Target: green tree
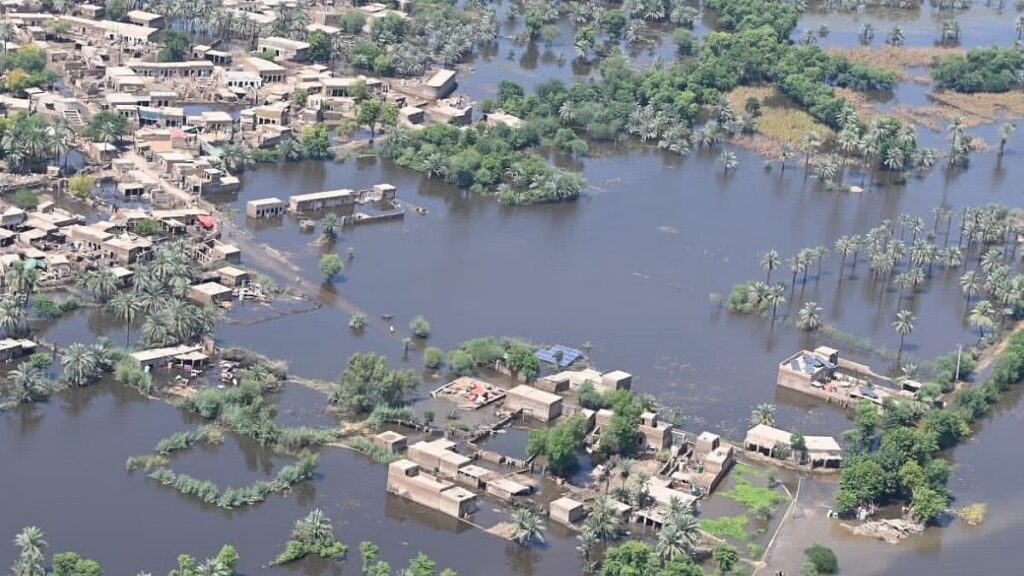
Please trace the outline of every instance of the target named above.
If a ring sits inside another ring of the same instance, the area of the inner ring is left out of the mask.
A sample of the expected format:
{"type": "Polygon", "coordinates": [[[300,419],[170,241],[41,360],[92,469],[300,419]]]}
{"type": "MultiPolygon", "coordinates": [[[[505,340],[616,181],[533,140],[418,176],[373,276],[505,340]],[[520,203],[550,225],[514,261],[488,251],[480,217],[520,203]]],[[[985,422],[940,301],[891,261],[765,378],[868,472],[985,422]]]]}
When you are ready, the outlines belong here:
{"type": "Polygon", "coordinates": [[[425,368],[436,370],[440,368],[443,360],[443,353],[441,349],[432,346],[426,348],[423,354],[425,368]]]}
{"type": "Polygon", "coordinates": [[[807,448],[806,439],[804,435],[798,432],[791,435],[791,449],[799,456],[799,460],[802,464],[807,459],[807,448]]]}
{"type": "Polygon", "coordinates": [[[759,425],[774,426],[775,424],[775,406],[768,403],[761,403],[751,412],[750,423],[753,427],[759,425]]]}
{"type": "Polygon", "coordinates": [[[544,538],[545,526],[540,516],[531,510],[526,508],[519,508],[512,512],[512,520],[513,530],[512,539],[520,545],[525,546],[534,541],[544,543],[544,538]]]}
{"type": "Polygon", "coordinates": [[[548,469],[557,476],[572,472],[578,465],[577,454],[582,447],[588,431],[587,420],[579,414],[557,425],[553,428],[532,430],[529,435],[529,439],[526,449],[528,456],[543,456],[546,460],[548,469]]]}
{"type": "Polygon", "coordinates": [[[321,30],[316,30],[308,36],[307,41],[309,44],[308,54],[310,59],[316,62],[327,62],[331,60],[333,55],[333,42],[331,37],[321,30]]]}
{"type": "Polygon", "coordinates": [[[323,159],[328,158],[332,155],[329,130],[325,124],[316,124],[307,126],[303,129],[301,139],[301,146],[305,157],[313,159],[323,159]]]}
{"type": "Polygon", "coordinates": [[[905,337],[913,332],[914,328],[914,323],[916,319],[913,313],[908,310],[902,310],[897,313],[896,318],[892,324],[894,330],[899,334],[900,338],[899,350],[897,360],[898,363],[903,351],[905,337]]]}
{"type": "Polygon", "coordinates": [[[466,376],[472,374],[476,366],[476,362],[470,353],[461,349],[450,352],[449,356],[448,365],[455,374],[462,376],[466,376]]]}
{"type": "Polygon", "coordinates": [[[738,551],[733,547],[726,544],[720,544],[714,548],[713,556],[716,568],[716,575],[721,576],[726,576],[733,573],[740,560],[738,551]]]}
{"type": "Polygon", "coordinates": [[[103,576],[103,571],[100,565],[96,561],[80,557],[77,553],[73,552],[56,553],[53,557],[51,576],[103,576]]]}
{"type": "Polygon", "coordinates": [[[315,555],[325,559],[333,559],[343,557],[347,552],[347,546],[342,543],[334,536],[333,527],[329,518],[320,509],[314,509],[306,516],[296,521],[285,551],[274,560],[273,564],[281,565],[296,561],[310,555],[315,555]]]}
{"type": "Polygon", "coordinates": [[[815,544],[805,550],[805,554],[810,562],[814,565],[816,571],[820,574],[833,574],[838,572],[838,561],[834,552],[829,548],[819,544],[815,544]]]}
{"type": "Polygon", "coordinates": [[[325,281],[329,283],[335,279],[344,269],[344,264],[341,259],[337,254],[328,254],[321,257],[319,266],[325,281]]]}
{"type": "Polygon", "coordinates": [[[328,213],[321,221],[321,236],[322,240],[328,243],[335,241],[337,237],[337,232],[340,227],[340,220],[337,214],[333,213],[328,213]]]}
{"type": "Polygon", "coordinates": [[[191,53],[191,39],[187,34],[173,30],[165,30],[162,36],[162,40],[163,46],[158,54],[158,61],[163,62],[181,62],[189,58],[191,53]]]}
{"type": "Polygon", "coordinates": [[[375,99],[368,99],[363,101],[359,108],[356,119],[357,123],[361,126],[366,126],[370,131],[370,143],[374,141],[376,134],[379,125],[395,125],[397,122],[397,110],[394,106],[375,99]]]}
{"type": "Polygon", "coordinates": [[[538,359],[531,348],[523,344],[515,343],[506,351],[506,356],[509,369],[522,376],[528,381],[532,381],[539,375],[540,369],[540,364],[538,359]]]}
{"type": "Polygon", "coordinates": [[[415,374],[410,370],[392,370],[386,357],[376,354],[354,354],[349,360],[339,382],[332,391],[330,401],[342,407],[345,411],[353,413],[365,413],[380,405],[396,406],[404,403],[408,394],[415,390],[417,383],[415,374]]]}
{"type": "Polygon", "coordinates": [[[86,131],[86,135],[92,140],[96,142],[113,143],[118,142],[127,130],[127,120],[122,116],[114,112],[102,111],[94,115],[89,124],[86,131]]]}
{"type": "Polygon", "coordinates": [[[424,339],[429,338],[431,331],[431,325],[423,316],[419,315],[412,319],[409,326],[410,332],[416,337],[424,339]]]}
{"type": "Polygon", "coordinates": [[[612,547],[607,550],[603,564],[603,576],[651,576],[656,574],[659,568],[658,558],[650,545],[638,540],[631,540],[620,545],[612,547]]]}

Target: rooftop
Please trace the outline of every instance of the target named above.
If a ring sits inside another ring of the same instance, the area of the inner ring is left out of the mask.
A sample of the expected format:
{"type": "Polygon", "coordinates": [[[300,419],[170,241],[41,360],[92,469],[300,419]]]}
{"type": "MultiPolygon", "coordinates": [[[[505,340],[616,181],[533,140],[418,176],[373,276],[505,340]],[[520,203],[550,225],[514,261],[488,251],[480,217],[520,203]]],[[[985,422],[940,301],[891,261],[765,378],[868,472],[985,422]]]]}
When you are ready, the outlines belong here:
{"type": "Polygon", "coordinates": [[[507,392],[510,395],[515,395],[526,398],[547,405],[555,404],[562,400],[561,396],[543,391],[528,385],[519,385],[507,392]]]}

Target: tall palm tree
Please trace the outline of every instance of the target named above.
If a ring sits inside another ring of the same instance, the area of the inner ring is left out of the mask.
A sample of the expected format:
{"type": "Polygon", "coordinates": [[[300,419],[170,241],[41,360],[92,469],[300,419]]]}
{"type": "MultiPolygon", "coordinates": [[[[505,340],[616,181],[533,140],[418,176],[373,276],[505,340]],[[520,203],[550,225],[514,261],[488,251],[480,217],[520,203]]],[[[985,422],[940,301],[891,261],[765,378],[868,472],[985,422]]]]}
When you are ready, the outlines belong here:
{"type": "Polygon", "coordinates": [[[898,365],[901,357],[904,346],[905,337],[911,334],[914,329],[914,323],[916,319],[913,313],[909,310],[902,310],[897,312],[896,317],[892,324],[893,329],[899,334],[900,338],[899,350],[897,360],[898,365]]]}
{"type": "Polygon", "coordinates": [[[67,348],[62,359],[62,363],[64,374],[64,378],[71,384],[75,386],[84,386],[89,384],[97,375],[97,362],[94,352],[87,347],[79,343],[75,343],[67,348]]]}
{"type": "Polygon", "coordinates": [[[1017,33],[1018,40],[1021,40],[1024,35],[1024,14],[1019,14],[1015,21],[1014,28],[1017,33]]]}
{"type": "Polygon", "coordinates": [[[34,292],[37,283],[39,278],[39,272],[37,268],[27,265],[24,261],[20,261],[13,264],[8,279],[11,289],[15,294],[27,296],[34,292]]]}
{"type": "Polygon", "coordinates": [[[795,152],[793,146],[788,143],[783,143],[780,148],[780,175],[784,174],[786,167],[786,162],[795,156],[795,152]]]}
{"type": "Polygon", "coordinates": [[[980,281],[976,271],[971,270],[964,273],[959,279],[960,286],[966,297],[968,304],[975,294],[977,294],[980,289],[980,281]]]}
{"type": "Polygon", "coordinates": [[[137,293],[129,291],[125,291],[115,296],[108,302],[107,307],[116,317],[125,323],[125,347],[130,347],[130,328],[131,324],[143,310],[143,305],[137,293]]]}
{"type": "Polygon", "coordinates": [[[760,262],[761,266],[766,272],[766,278],[765,283],[770,285],[771,273],[780,266],[781,260],[778,252],[774,249],[770,249],[762,255],[760,262]]]}
{"type": "Polygon", "coordinates": [[[540,517],[534,512],[525,508],[516,509],[512,514],[513,533],[512,536],[513,540],[522,546],[526,546],[533,541],[544,542],[544,535],[545,527],[540,517]]]}
{"type": "Polygon", "coordinates": [[[11,43],[17,39],[18,33],[16,28],[12,22],[7,20],[0,21],[0,49],[5,56],[8,53],[7,44],[11,43]]]}
{"type": "Polygon", "coordinates": [[[815,131],[808,131],[804,136],[802,142],[802,149],[805,155],[805,162],[804,164],[805,176],[808,172],[811,156],[817,152],[821,144],[821,136],[815,131]]]}
{"type": "Polygon", "coordinates": [[[599,540],[608,540],[616,538],[619,535],[620,525],[619,517],[612,506],[610,497],[604,494],[600,494],[594,501],[590,508],[584,528],[592,530],[599,540]]]}
{"type": "Polygon", "coordinates": [[[775,406],[769,403],[761,403],[752,410],[750,420],[752,426],[762,425],[771,426],[775,426],[775,406]]]}
{"type": "MultiPolygon", "coordinates": [[[[998,154],[1000,158],[1003,156],[1007,142],[1013,135],[1016,129],[1016,125],[1012,122],[1006,122],[1000,127],[999,134],[999,150],[998,154]]],[[[1024,15],[1020,16],[1024,17],[1024,15]]]]}
{"type": "Polygon", "coordinates": [[[38,527],[30,526],[22,529],[16,536],[14,542],[20,553],[23,558],[30,558],[37,559],[41,562],[44,556],[44,552],[48,545],[44,538],[44,534],[38,527]]]}
{"type": "Polygon", "coordinates": [[[655,550],[658,556],[665,564],[687,556],[688,552],[688,548],[678,528],[673,523],[667,523],[659,532],[655,550]]]}
{"type": "Polygon", "coordinates": [[[769,287],[765,296],[768,303],[771,307],[771,321],[773,327],[777,314],[777,310],[780,306],[784,306],[786,302],[785,293],[786,290],[784,284],[776,284],[769,287]]]}
{"type": "Polygon", "coordinates": [[[968,322],[971,326],[979,329],[979,342],[984,338],[986,329],[990,329],[994,327],[994,319],[995,311],[993,305],[987,300],[981,300],[976,305],[968,317],[968,322]]]}
{"type": "Polygon", "coordinates": [[[333,540],[334,538],[333,527],[330,519],[319,509],[314,509],[304,517],[296,521],[295,525],[292,532],[292,539],[301,542],[308,544],[333,540]]]}

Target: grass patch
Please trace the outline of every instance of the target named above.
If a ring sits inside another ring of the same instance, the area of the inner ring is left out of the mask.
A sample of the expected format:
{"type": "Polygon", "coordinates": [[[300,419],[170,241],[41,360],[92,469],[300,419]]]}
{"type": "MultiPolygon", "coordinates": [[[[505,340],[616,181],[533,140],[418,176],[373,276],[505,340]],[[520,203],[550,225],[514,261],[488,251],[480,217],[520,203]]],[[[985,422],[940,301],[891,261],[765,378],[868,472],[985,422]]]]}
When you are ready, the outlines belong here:
{"type": "Polygon", "coordinates": [[[783,501],[784,497],[773,489],[764,487],[755,486],[745,479],[739,478],[736,486],[732,490],[722,493],[722,495],[735,501],[750,509],[756,509],[773,508],[783,501]]]}
{"type": "Polygon", "coordinates": [[[758,132],[778,145],[785,143],[798,146],[808,132],[815,131],[825,139],[832,134],[831,129],[814,118],[773,87],[738,87],[726,95],[728,99],[738,113],[742,112],[748,99],[755,98],[762,102],[762,114],[758,121],[758,132]]]}
{"type": "Polygon", "coordinates": [[[705,519],[700,521],[701,529],[711,535],[721,538],[726,537],[741,541],[746,541],[749,537],[746,529],[749,521],[749,517],[745,516],[722,517],[715,519],[705,519]]]}
{"type": "Polygon", "coordinates": [[[733,469],[735,474],[738,479],[761,478],[768,478],[768,471],[763,469],[758,468],[742,463],[736,463],[733,469]]]}

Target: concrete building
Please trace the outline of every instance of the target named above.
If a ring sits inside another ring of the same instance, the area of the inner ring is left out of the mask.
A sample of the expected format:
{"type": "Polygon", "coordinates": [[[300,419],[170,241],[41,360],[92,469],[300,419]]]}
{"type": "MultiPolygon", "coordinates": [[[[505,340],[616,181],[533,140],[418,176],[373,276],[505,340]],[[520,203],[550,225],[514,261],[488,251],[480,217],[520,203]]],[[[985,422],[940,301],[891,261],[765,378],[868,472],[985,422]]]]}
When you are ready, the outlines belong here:
{"type": "Polygon", "coordinates": [[[356,201],[356,195],[353,190],[347,189],[339,189],[298,195],[294,195],[289,198],[289,207],[292,212],[307,212],[354,205],[356,201]]]}
{"type": "Polygon", "coordinates": [[[286,69],[280,65],[258,57],[249,57],[242,60],[242,65],[245,70],[256,74],[260,77],[262,84],[278,82],[284,82],[287,77],[286,69]]]}
{"type": "Polygon", "coordinates": [[[406,452],[408,447],[407,442],[407,437],[394,431],[384,431],[374,437],[373,443],[380,448],[391,454],[398,454],[406,452]]]}
{"type": "MultiPolygon", "coordinates": [[[[790,458],[801,456],[792,452],[792,433],[762,424],[760,424],[748,430],[743,444],[746,450],[777,458],[784,455],[790,458]]],[[[807,450],[807,460],[812,468],[840,468],[843,459],[841,447],[834,438],[827,436],[805,436],[805,442],[807,450]]]]}
{"type": "Polygon", "coordinates": [[[90,36],[101,37],[125,47],[141,47],[150,46],[155,43],[160,30],[154,27],[104,20],[96,20],[72,16],[61,16],[60,21],[67,23],[71,33],[83,36],[90,36]]]}
{"type": "Polygon", "coordinates": [[[506,402],[507,409],[514,412],[521,409],[524,415],[545,422],[550,421],[559,417],[562,413],[563,401],[561,397],[527,385],[520,385],[508,391],[506,402]]]}
{"type": "Polygon", "coordinates": [[[175,78],[205,78],[211,76],[214,70],[214,63],[204,60],[199,60],[179,62],[153,62],[137,60],[131,60],[127,65],[136,75],[146,78],[152,78],[160,80],[175,78]]]}
{"type": "Polygon", "coordinates": [[[5,338],[0,341],[0,361],[7,362],[32,354],[35,350],[37,346],[35,342],[25,339],[19,339],[5,338]]]}
{"type": "Polygon", "coordinates": [[[163,16],[159,14],[138,10],[127,11],[126,15],[129,22],[138,26],[159,29],[165,28],[165,21],[163,16]]]}
{"type": "Polygon", "coordinates": [[[486,492],[500,499],[507,501],[512,501],[515,497],[528,495],[532,491],[533,487],[515,481],[509,478],[493,478],[487,481],[486,486],[486,492]]]}
{"type": "Polygon", "coordinates": [[[271,54],[276,59],[288,60],[295,62],[303,62],[307,60],[310,43],[299,41],[281,37],[269,36],[260,38],[257,45],[257,52],[271,54]]]}
{"type": "Polygon", "coordinates": [[[387,484],[388,491],[422,505],[457,518],[463,518],[473,513],[477,506],[477,495],[450,482],[440,480],[432,475],[421,472],[420,465],[410,460],[402,459],[389,465],[387,484]]]}
{"type": "Polygon", "coordinates": [[[283,201],[275,197],[267,198],[249,201],[246,205],[246,213],[248,217],[256,219],[271,218],[281,216],[285,213],[286,207],[283,201]]]}
{"type": "Polygon", "coordinates": [[[671,447],[672,439],[671,440],[673,425],[659,420],[657,414],[650,412],[646,412],[641,415],[641,422],[637,429],[642,437],[642,444],[647,448],[658,451],[671,447]]]}
{"type": "Polygon", "coordinates": [[[602,393],[614,390],[630,390],[632,386],[632,374],[620,370],[604,373],[601,377],[600,383],[595,386],[598,391],[602,393]]]}
{"type": "Polygon", "coordinates": [[[152,252],[153,243],[150,239],[143,237],[126,234],[124,235],[110,238],[104,241],[102,246],[109,259],[123,266],[128,266],[147,259],[152,252]]]}
{"type": "Polygon", "coordinates": [[[223,285],[229,287],[238,287],[243,286],[249,282],[249,272],[233,266],[226,266],[217,270],[219,282],[223,285]]]}
{"type": "Polygon", "coordinates": [[[213,305],[232,299],[232,289],[217,282],[207,282],[200,284],[190,287],[189,298],[200,305],[213,305]]]}
{"type": "Polygon", "coordinates": [[[427,470],[452,479],[457,478],[459,469],[471,463],[471,459],[454,451],[456,444],[449,440],[443,438],[430,441],[421,441],[409,446],[407,457],[427,470]]]}
{"type": "Polygon", "coordinates": [[[549,506],[549,517],[553,520],[567,526],[573,525],[583,520],[586,516],[586,510],[583,503],[564,496],[556,500],[551,502],[549,506]]]}

